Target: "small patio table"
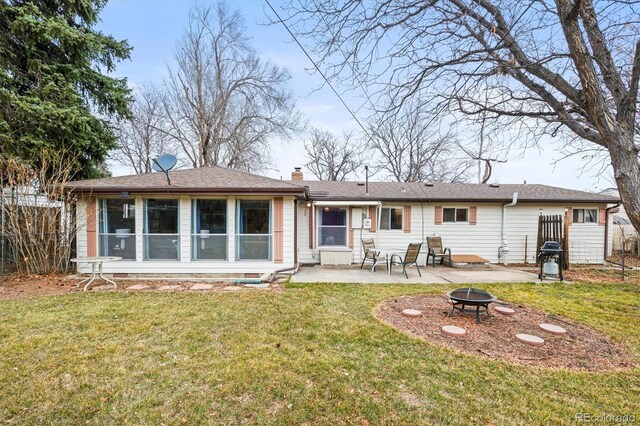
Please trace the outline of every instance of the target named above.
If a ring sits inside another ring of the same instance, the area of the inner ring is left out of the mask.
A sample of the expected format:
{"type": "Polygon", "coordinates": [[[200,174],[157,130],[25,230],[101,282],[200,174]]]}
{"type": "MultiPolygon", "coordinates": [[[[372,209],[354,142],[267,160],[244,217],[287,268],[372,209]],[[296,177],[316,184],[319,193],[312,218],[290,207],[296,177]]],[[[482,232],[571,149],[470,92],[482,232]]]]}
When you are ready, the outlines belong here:
{"type": "Polygon", "coordinates": [[[83,290],[87,291],[89,286],[96,278],[96,265],[98,268],[98,277],[114,285],[114,288],[117,288],[117,284],[114,281],[110,280],[103,276],[103,263],[108,262],[118,261],[122,260],[122,257],[112,256],[100,256],[96,257],[86,257],[72,258],[70,262],[79,263],[90,263],[92,267],[92,276],[81,281],[77,285],[79,288],[85,281],[86,283],[83,290]]]}
{"type": "MultiPolygon", "coordinates": [[[[375,251],[379,252],[379,254],[384,254],[387,268],[388,274],[391,275],[391,258],[395,255],[401,256],[405,254],[407,250],[399,248],[381,248],[375,247],[375,251]]],[[[372,267],[372,272],[375,272],[375,267],[377,264],[376,262],[372,267]]]]}

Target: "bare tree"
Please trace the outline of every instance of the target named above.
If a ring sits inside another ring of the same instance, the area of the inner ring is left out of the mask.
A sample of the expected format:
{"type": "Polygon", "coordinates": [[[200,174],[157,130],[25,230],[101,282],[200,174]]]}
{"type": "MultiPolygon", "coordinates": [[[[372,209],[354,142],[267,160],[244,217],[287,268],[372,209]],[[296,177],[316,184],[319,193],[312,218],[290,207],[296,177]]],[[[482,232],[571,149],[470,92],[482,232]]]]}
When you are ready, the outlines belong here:
{"type": "Polygon", "coordinates": [[[156,87],[144,86],[134,93],[134,101],[131,108],[132,112],[132,119],[115,123],[118,137],[118,147],[113,156],[121,164],[133,168],[136,174],[147,173],[151,172],[151,159],[160,154],[168,152],[175,153],[173,144],[167,134],[163,112],[162,96],[156,87]]]}
{"type": "MultiPolygon", "coordinates": [[[[491,125],[494,118],[489,112],[485,111],[479,114],[465,117],[463,123],[474,135],[469,143],[464,144],[460,142],[460,149],[471,159],[477,163],[477,182],[483,184],[488,183],[491,178],[493,170],[493,163],[507,163],[506,154],[514,144],[513,140],[507,141],[504,140],[505,132],[501,129],[491,125]]],[[[484,103],[488,102],[488,95],[491,90],[486,90],[484,94],[484,103]]]]}
{"type": "Polygon", "coordinates": [[[76,201],[77,195],[64,189],[72,179],[75,171],[74,165],[78,155],[66,148],[54,150],[47,148],[40,152],[39,165],[35,166],[14,157],[0,156],[0,199],[0,212],[4,217],[3,229],[13,253],[18,272],[29,274],[45,274],[66,272],[69,268],[69,261],[73,248],[73,240],[77,230],[73,205],[76,201]]]}
{"type": "Polygon", "coordinates": [[[370,145],[376,157],[374,169],[399,182],[416,182],[420,181],[437,182],[463,182],[467,180],[467,176],[471,165],[469,160],[459,147],[460,146],[450,126],[444,133],[433,123],[433,117],[426,112],[423,105],[417,102],[406,103],[402,110],[402,114],[392,114],[385,119],[379,119],[371,123],[369,132],[372,136],[370,145]]]}
{"type": "Polygon", "coordinates": [[[325,181],[343,181],[354,175],[359,168],[363,165],[362,155],[365,147],[363,142],[355,138],[353,132],[344,132],[341,139],[328,131],[317,128],[313,128],[310,133],[309,141],[305,145],[306,156],[308,160],[306,166],[317,179],[325,181]]]}
{"type": "Polygon", "coordinates": [[[299,0],[289,7],[288,24],[299,34],[315,38],[316,54],[326,67],[327,73],[335,77],[344,76],[356,68],[360,81],[373,85],[380,82],[379,91],[392,94],[395,108],[411,97],[429,95],[443,106],[449,106],[470,115],[491,112],[503,123],[522,126],[534,139],[543,134],[573,138],[573,147],[578,143],[602,148],[607,152],[622,200],[636,229],[640,229],[640,169],[636,122],[640,73],[640,3],[623,0],[600,2],[589,0],[569,0],[516,2],[511,0],[451,0],[416,2],[407,0],[362,2],[355,0],[299,0]],[[479,101],[477,90],[485,85],[492,88],[490,105],[479,101]]]}
{"type": "Polygon", "coordinates": [[[185,34],[178,44],[175,55],[177,67],[169,70],[169,75],[165,82],[164,111],[169,127],[167,134],[178,143],[190,164],[194,167],[217,165],[249,171],[265,164],[269,157],[269,138],[277,136],[287,139],[298,127],[298,118],[291,93],[285,87],[290,77],[287,71],[260,59],[249,43],[242,16],[236,11],[230,11],[223,2],[211,7],[197,7],[191,12],[185,34]]]}

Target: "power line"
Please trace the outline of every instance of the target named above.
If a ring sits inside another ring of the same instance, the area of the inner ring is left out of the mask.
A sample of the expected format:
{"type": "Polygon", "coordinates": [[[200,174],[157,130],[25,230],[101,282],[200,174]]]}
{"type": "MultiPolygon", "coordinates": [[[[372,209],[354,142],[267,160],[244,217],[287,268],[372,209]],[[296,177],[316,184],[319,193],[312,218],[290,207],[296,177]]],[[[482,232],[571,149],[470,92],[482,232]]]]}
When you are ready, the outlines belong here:
{"type": "Polygon", "coordinates": [[[280,16],[278,13],[268,0],[265,0],[266,3],[293,39],[303,52],[314,67],[322,77],[326,83],[331,89],[354,119],[358,124],[370,140],[372,140],[371,136],[365,127],[360,121],[355,114],[347,104],[342,97],[334,87],[329,80],[316,63],[295,35],[280,16]]]}

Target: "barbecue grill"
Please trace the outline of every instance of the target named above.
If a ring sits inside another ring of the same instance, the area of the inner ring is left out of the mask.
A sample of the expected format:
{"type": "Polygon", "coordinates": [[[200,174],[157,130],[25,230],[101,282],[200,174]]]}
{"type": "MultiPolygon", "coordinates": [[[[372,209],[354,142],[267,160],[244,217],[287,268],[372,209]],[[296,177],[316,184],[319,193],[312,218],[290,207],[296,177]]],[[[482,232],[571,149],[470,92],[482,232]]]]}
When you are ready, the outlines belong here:
{"type": "Polygon", "coordinates": [[[467,312],[474,312],[474,309],[465,309],[465,306],[475,306],[476,319],[477,323],[480,323],[480,308],[484,307],[488,317],[491,317],[488,307],[490,303],[494,302],[497,298],[489,293],[485,291],[473,288],[462,288],[460,289],[453,290],[447,294],[453,304],[452,310],[449,316],[451,316],[456,310],[462,313],[467,312]]]}
{"type": "Polygon", "coordinates": [[[542,246],[538,255],[540,262],[540,268],[539,279],[542,279],[547,276],[550,275],[559,277],[560,281],[563,281],[563,273],[562,273],[564,262],[564,256],[563,249],[560,243],[555,241],[546,241],[542,246]]]}

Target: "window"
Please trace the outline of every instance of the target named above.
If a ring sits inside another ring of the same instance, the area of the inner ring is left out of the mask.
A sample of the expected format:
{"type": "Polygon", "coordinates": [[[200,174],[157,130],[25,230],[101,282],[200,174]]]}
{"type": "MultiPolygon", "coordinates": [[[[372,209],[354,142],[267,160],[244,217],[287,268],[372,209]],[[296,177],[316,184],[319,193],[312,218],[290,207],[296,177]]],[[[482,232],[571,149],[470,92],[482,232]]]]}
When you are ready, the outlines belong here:
{"type": "Polygon", "coordinates": [[[347,213],[346,208],[325,207],[319,212],[318,240],[320,246],[347,246],[347,213]]]}
{"type": "Polygon", "coordinates": [[[383,207],[381,209],[380,230],[402,230],[403,220],[403,208],[395,207],[383,207]]]}
{"type": "Polygon", "coordinates": [[[240,260],[271,260],[271,255],[272,236],[271,231],[271,204],[269,200],[238,200],[237,207],[236,259],[240,260]]]}
{"type": "Polygon", "coordinates": [[[597,223],[598,219],[598,209],[573,209],[573,223],[597,223]]]}
{"type": "Polygon", "coordinates": [[[192,260],[227,260],[227,200],[193,200],[192,205],[193,218],[192,223],[192,260]]]}
{"type": "Polygon", "coordinates": [[[99,256],[118,256],[125,260],[136,260],[135,215],[135,201],[130,199],[101,199],[99,205],[99,256]]]}
{"type": "Polygon", "coordinates": [[[145,203],[144,244],[144,260],[179,260],[179,249],[180,243],[178,223],[179,211],[178,200],[174,199],[147,199],[145,203]]]}
{"type": "Polygon", "coordinates": [[[468,222],[468,208],[443,208],[443,222],[453,223],[462,222],[468,222]]]}

